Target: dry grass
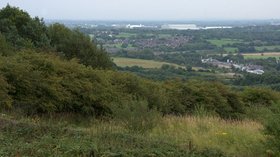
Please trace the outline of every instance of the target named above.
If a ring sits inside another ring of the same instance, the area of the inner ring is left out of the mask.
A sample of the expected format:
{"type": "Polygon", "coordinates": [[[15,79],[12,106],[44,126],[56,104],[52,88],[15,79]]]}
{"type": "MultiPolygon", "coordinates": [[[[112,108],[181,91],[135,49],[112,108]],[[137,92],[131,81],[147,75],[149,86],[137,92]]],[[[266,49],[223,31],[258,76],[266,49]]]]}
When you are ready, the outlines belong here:
{"type": "Polygon", "coordinates": [[[207,117],[203,118],[195,117],[165,117],[161,125],[154,129],[150,136],[153,137],[158,137],[165,138],[178,144],[186,147],[191,140],[198,149],[211,148],[220,150],[229,155],[249,157],[250,156],[261,156],[265,151],[262,147],[261,142],[266,138],[261,134],[261,130],[263,129],[262,125],[256,122],[247,120],[243,121],[229,121],[223,120],[219,118],[213,117],[207,117]]]}
{"type": "MultiPolygon", "coordinates": [[[[26,127],[40,126],[45,127],[50,126],[50,128],[58,128],[77,134],[81,134],[83,140],[79,139],[78,140],[92,141],[94,145],[101,146],[105,150],[109,147],[117,147],[122,144],[121,150],[125,148],[130,149],[135,148],[135,142],[125,142],[132,140],[138,139],[138,142],[144,142],[148,145],[150,141],[163,141],[163,143],[167,143],[179,147],[180,149],[187,150],[189,149],[189,142],[191,140],[196,150],[210,149],[222,151],[224,153],[229,156],[242,157],[260,157],[265,156],[265,150],[262,143],[265,139],[265,137],[262,133],[263,126],[259,123],[249,120],[237,121],[229,120],[225,120],[215,117],[200,117],[190,116],[182,117],[168,116],[162,118],[154,129],[144,134],[129,133],[129,131],[118,121],[112,120],[100,121],[92,119],[93,120],[88,119],[86,125],[74,125],[73,123],[65,122],[61,119],[56,122],[52,119],[49,120],[37,118],[20,118],[18,123],[27,124],[26,127]]],[[[67,146],[71,147],[73,145],[79,145],[79,143],[73,143],[72,139],[67,136],[67,138],[58,134],[58,139],[63,138],[61,142],[66,142],[67,146]]],[[[14,122],[15,118],[4,115],[0,115],[0,125],[2,123],[1,118],[14,122]]],[[[39,142],[48,144],[50,142],[42,140],[39,142]]],[[[17,146],[23,149],[26,147],[17,146]]],[[[51,132],[47,134],[53,134],[51,132]]],[[[46,135],[48,138],[50,135],[46,135]]],[[[7,137],[3,137],[4,140],[7,137]]],[[[54,143],[56,141],[50,141],[54,143]]]]}
{"type": "MultiPolygon", "coordinates": [[[[262,133],[263,127],[260,123],[254,121],[248,120],[237,121],[233,120],[224,120],[220,118],[214,117],[199,117],[189,116],[183,117],[167,116],[169,117],[164,117],[152,131],[148,131],[145,135],[138,135],[140,138],[145,137],[145,139],[152,141],[165,141],[171,144],[176,145],[184,149],[189,149],[189,142],[191,141],[193,145],[196,150],[210,149],[222,151],[224,153],[229,156],[248,157],[260,157],[265,156],[265,149],[262,143],[265,141],[265,137],[262,133]]],[[[92,135],[98,135],[104,132],[117,133],[124,133],[128,131],[118,123],[114,121],[109,122],[98,122],[92,125],[91,127],[82,129],[92,135]]]]}

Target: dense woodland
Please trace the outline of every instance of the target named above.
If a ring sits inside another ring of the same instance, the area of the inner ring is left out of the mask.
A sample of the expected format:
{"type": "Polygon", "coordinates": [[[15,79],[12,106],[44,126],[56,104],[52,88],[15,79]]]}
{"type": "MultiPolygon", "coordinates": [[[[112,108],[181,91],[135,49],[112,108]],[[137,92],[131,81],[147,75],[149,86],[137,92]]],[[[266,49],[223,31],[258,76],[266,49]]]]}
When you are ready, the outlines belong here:
{"type": "MultiPolygon", "coordinates": [[[[279,156],[279,126],[279,113],[280,93],[267,87],[245,87],[226,85],[216,81],[204,81],[196,79],[169,79],[162,81],[156,81],[138,76],[128,72],[118,71],[103,47],[86,35],[75,29],[70,29],[61,24],[45,25],[43,20],[37,17],[33,18],[26,12],[9,5],[0,10],[0,111],[4,114],[12,113],[30,117],[41,117],[68,114],[72,114],[77,117],[92,118],[106,121],[117,118],[126,120],[129,115],[139,117],[139,121],[134,121],[133,125],[127,125],[129,129],[141,131],[152,128],[154,124],[147,126],[155,120],[155,115],[159,117],[194,115],[201,111],[213,116],[228,120],[242,120],[247,119],[258,120],[264,123],[266,133],[271,140],[263,145],[275,154],[279,156]],[[266,113],[273,117],[267,124],[265,118],[257,116],[266,113]],[[146,114],[145,117],[136,114],[146,114]],[[262,114],[258,111],[267,111],[262,114]],[[141,126],[133,126],[138,124],[141,126]]],[[[272,80],[271,75],[253,76],[249,75],[235,82],[238,85],[264,84],[273,85],[279,84],[278,74],[272,80]]],[[[194,149],[193,156],[215,156],[223,152],[212,150],[207,150],[208,154],[194,149]]],[[[278,40],[279,35],[271,35],[264,33],[261,37],[270,39],[274,41],[278,40]]],[[[4,151],[7,156],[17,155],[12,152],[4,151]]],[[[161,150],[164,152],[174,147],[166,145],[167,149],[161,150]]],[[[226,37],[233,34],[221,33],[226,37]]],[[[250,37],[241,32],[240,36],[250,37]]],[[[169,69],[171,67],[163,67],[163,70],[169,69]]],[[[0,131],[6,129],[0,126],[0,131]]],[[[279,85],[273,89],[279,89],[279,85]]],[[[0,139],[5,136],[1,134],[0,139]]],[[[0,119],[0,124],[4,121],[0,119]]],[[[198,32],[203,34],[206,32],[198,32]]]]}

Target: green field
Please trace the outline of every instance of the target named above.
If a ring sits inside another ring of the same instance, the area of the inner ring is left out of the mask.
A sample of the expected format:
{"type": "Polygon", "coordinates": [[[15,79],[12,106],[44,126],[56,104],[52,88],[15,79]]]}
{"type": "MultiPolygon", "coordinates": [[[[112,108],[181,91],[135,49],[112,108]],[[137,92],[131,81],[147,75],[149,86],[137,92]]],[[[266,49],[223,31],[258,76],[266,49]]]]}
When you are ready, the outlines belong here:
{"type": "Polygon", "coordinates": [[[173,66],[177,68],[179,67],[184,68],[186,67],[175,64],[164,62],[150,60],[138,59],[127,58],[117,57],[113,57],[113,62],[118,65],[116,66],[123,67],[128,67],[137,66],[145,68],[161,68],[163,64],[164,66],[165,64],[173,66]]]}
{"type": "Polygon", "coordinates": [[[115,44],[111,45],[111,47],[115,47],[121,49],[122,48],[122,44],[118,43],[120,44],[115,44]]]}
{"type": "Polygon", "coordinates": [[[158,34],[159,38],[169,38],[173,36],[170,34],[158,34]]]}
{"type": "Polygon", "coordinates": [[[280,49],[280,45],[276,45],[274,46],[264,46],[256,47],[254,48],[258,51],[272,51],[276,49],[280,49]]]}
{"type": "Polygon", "coordinates": [[[128,33],[122,32],[117,35],[115,36],[118,38],[127,38],[132,37],[137,35],[134,33],[128,33]]]}
{"type": "Polygon", "coordinates": [[[224,47],[224,50],[229,53],[234,53],[238,51],[238,48],[230,47],[224,47]]]}
{"type": "Polygon", "coordinates": [[[243,55],[245,59],[266,59],[271,57],[280,58],[280,52],[276,53],[278,52],[272,52],[270,53],[246,53],[241,55],[243,55]]]}
{"type": "Polygon", "coordinates": [[[243,40],[237,39],[229,39],[226,38],[222,39],[216,39],[206,40],[212,44],[217,46],[218,47],[222,47],[228,45],[228,44],[241,43],[243,42],[243,40]]]}

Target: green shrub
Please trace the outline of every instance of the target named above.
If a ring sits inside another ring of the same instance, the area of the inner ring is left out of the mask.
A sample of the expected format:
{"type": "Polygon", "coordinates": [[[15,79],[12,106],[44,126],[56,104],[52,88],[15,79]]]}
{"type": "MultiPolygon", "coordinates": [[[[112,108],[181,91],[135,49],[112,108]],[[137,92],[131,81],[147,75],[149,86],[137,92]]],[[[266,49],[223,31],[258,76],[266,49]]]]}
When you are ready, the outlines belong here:
{"type": "Polygon", "coordinates": [[[238,94],[232,89],[220,83],[215,82],[211,82],[190,80],[185,83],[181,81],[177,81],[169,82],[165,83],[164,87],[166,88],[167,93],[168,101],[169,113],[182,114],[190,113],[191,114],[195,112],[198,106],[203,107],[206,111],[215,113],[224,118],[240,118],[244,113],[244,109],[243,104],[238,94]]]}
{"type": "Polygon", "coordinates": [[[76,113],[85,115],[100,116],[108,115],[112,113],[111,103],[118,104],[122,104],[128,101],[135,100],[146,100],[148,103],[148,107],[160,109],[164,101],[164,92],[160,87],[160,83],[154,83],[131,74],[122,73],[106,70],[98,70],[79,64],[76,60],[66,61],[52,54],[38,53],[31,51],[18,53],[12,56],[4,56],[0,57],[0,76],[3,76],[0,83],[7,84],[7,89],[3,84],[2,88],[6,95],[2,94],[5,98],[13,99],[12,108],[21,110],[27,114],[56,113],[66,112],[67,113],[76,113]]]}
{"type": "Polygon", "coordinates": [[[247,88],[243,91],[242,96],[243,101],[244,101],[247,106],[269,106],[278,101],[279,99],[279,93],[277,93],[269,89],[265,88],[255,87],[257,88],[247,88]]]}
{"type": "Polygon", "coordinates": [[[195,81],[192,80],[185,82],[181,80],[176,80],[164,82],[154,82],[131,74],[107,70],[98,70],[79,64],[77,60],[70,61],[62,59],[54,54],[38,53],[31,51],[21,52],[11,56],[0,56],[0,69],[1,83],[6,85],[1,89],[6,95],[2,94],[7,105],[23,111],[27,114],[56,113],[75,113],[94,116],[104,116],[112,114],[114,107],[109,104],[121,105],[133,100],[138,101],[146,101],[148,108],[152,108],[157,110],[163,114],[185,115],[197,112],[197,106],[201,107],[205,112],[210,112],[223,118],[240,118],[244,116],[245,111],[241,99],[247,104],[270,104],[277,101],[279,93],[266,89],[247,89],[241,94],[227,86],[217,82],[195,81]]]}
{"type": "Polygon", "coordinates": [[[7,5],[7,6],[1,9],[0,12],[0,32],[5,36],[7,41],[15,48],[17,49],[32,48],[36,48],[43,49],[49,47],[49,41],[47,35],[47,28],[43,21],[37,17],[33,18],[26,12],[18,8],[7,5]]]}
{"type": "Polygon", "coordinates": [[[0,33],[0,48],[1,52],[0,50],[0,55],[7,56],[12,54],[13,53],[12,48],[8,42],[6,40],[4,36],[0,33]]]}
{"type": "Polygon", "coordinates": [[[273,154],[277,157],[278,156],[280,156],[280,120],[280,103],[276,103],[278,104],[274,104],[271,108],[273,113],[270,115],[266,123],[265,124],[265,133],[267,136],[266,145],[268,150],[270,150],[269,152],[273,154]]]}
{"type": "Polygon", "coordinates": [[[273,114],[273,113],[269,107],[259,106],[249,106],[251,107],[246,107],[245,109],[246,114],[244,116],[247,118],[263,123],[265,123],[269,117],[269,116],[273,114]]]}
{"type": "Polygon", "coordinates": [[[199,117],[210,117],[218,115],[216,114],[218,113],[216,113],[212,111],[207,110],[202,106],[196,106],[193,112],[193,115],[199,117]]]}
{"type": "Polygon", "coordinates": [[[116,119],[120,120],[120,121],[125,127],[127,129],[132,132],[140,133],[144,133],[154,128],[159,122],[160,124],[160,117],[161,117],[160,113],[153,109],[149,109],[148,106],[147,102],[143,101],[132,101],[119,107],[115,107],[113,111],[116,119]]]}
{"type": "Polygon", "coordinates": [[[8,93],[11,89],[11,87],[7,82],[4,77],[0,75],[0,111],[4,109],[10,109],[12,105],[12,99],[9,95],[8,93]]]}
{"type": "Polygon", "coordinates": [[[26,114],[32,114],[58,112],[72,112],[90,115],[101,115],[106,113],[108,109],[107,109],[106,104],[112,101],[113,97],[110,93],[110,84],[107,84],[106,79],[101,72],[77,63],[76,61],[65,61],[53,55],[30,52],[25,52],[9,57],[0,57],[0,73],[13,88],[9,93],[10,97],[14,100],[13,107],[18,109],[22,109],[26,114]]]}
{"type": "Polygon", "coordinates": [[[106,69],[108,68],[112,68],[113,64],[113,63],[103,48],[98,48],[96,44],[91,41],[90,37],[85,35],[77,30],[72,30],[61,24],[54,24],[48,27],[48,35],[50,38],[52,48],[53,47],[63,56],[68,59],[77,58],[79,59],[80,63],[97,68],[102,68],[106,69]]]}

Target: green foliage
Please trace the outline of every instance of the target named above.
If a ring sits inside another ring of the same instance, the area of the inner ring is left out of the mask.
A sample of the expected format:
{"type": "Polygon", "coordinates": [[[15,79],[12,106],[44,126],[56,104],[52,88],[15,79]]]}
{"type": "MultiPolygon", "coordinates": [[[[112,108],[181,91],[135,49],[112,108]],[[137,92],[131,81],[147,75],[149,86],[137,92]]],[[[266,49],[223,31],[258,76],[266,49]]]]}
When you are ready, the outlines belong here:
{"type": "Polygon", "coordinates": [[[48,34],[50,38],[51,42],[51,45],[60,53],[68,59],[77,58],[79,59],[82,64],[87,65],[94,67],[101,68],[111,68],[113,64],[103,48],[98,48],[96,44],[92,43],[92,42],[89,37],[76,30],[71,30],[63,25],[59,24],[54,24],[48,27],[48,34]]]}
{"type": "Polygon", "coordinates": [[[0,57],[0,64],[1,66],[0,71],[6,79],[9,84],[14,87],[14,91],[10,91],[10,95],[14,101],[13,105],[15,108],[19,108],[29,114],[55,112],[72,112],[85,113],[91,115],[100,114],[106,111],[106,104],[111,98],[107,96],[110,92],[105,88],[108,87],[102,79],[102,76],[92,69],[79,64],[75,61],[64,61],[53,55],[43,54],[31,52],[23,52],[25,53],[20,53],[12,57],[0,57]]]}
{"type": "Polygon", "coordinates": [[[202,106],[196,106],[193,112],[193,115],[197,117],[203,117],[201,118],[207,117],[216,116],[217,113],[214,113],[206,109],[202,106]]]}
{"type": "Polygon", "coordinates": [[[280,106],[279,102],[275,104],[271,107],[273,113],[270,115],[266,123],[265,124],[265,134],[269,136],[266,137],[268,138],[266,141],[267,149],[272,151],[269,153],[271,153],[276,157],[280,155],[280,149],[279,151],[280,145],[280,106]]]}
{"type": "Polygon", "coordinates": [[[28,114],[63,112],[72,112],[87,115],[92,115],[99,116],[113,113],[110,107],[110,103],[121,104],[127,101],[134,100],[147,100],[150,108],[160,109],[162,102],[166,99],[162,99],[164,96],[158,84],[135,76],[134,75],[102,70],[95,70],[89,67],[79,64],[74,60],[70,61],[62,60],[58,57],[54,55],[30,52],[29,51],[16,54],[17,55],[6,57],[0,57],[0,73],[7,82],[4,82],[6,86],[12,86],[14,90],[8,90],[9,96],[14,100],[13,105],[13,109],[19,109],[28,114]]]}
{"type": "Polygon", "coordinates": [[[151,130],[155,127],[160,123],[160,113],[153,109],[149,109],[148,107],[148,103],[144,101],[133,101],[126,104],[124,104],[120,107],[113,109],[114,116],[128,129],[130,131],[138,133],[144,133],[151,130]]]}
{"type": "Polygon", "coordinates": [[[7,83],[5,78],[1,75],[0,76],[0,111],[4,109],[9,109],[12,105],[12,99],[9,94],[8,94],[12,87],[7,83]]]}
{"type": "MultiPolygon", "coordinates": [[[[219,115],[224,118],[237,118],[244,113],[243,104],[239,95],[228,87],[224,85],[217,83],[194,81],[183,82],[179,80],[162,83],[155,83],[130,74],[107,71],[99,71],[79,64],[72,58],[78,58],[80,63],[91,66],[95,68],[108,68],[112,67],[112,63],[102,47],[99,47],[91,41],[89,37],[76,30],[71,30],[60,24],[54,24],[47,28],[41,19],[35,18],[31,18],[25,11],[8,6],[0,10],[0,29],[1,33],[0,38],[0,45],[2,57],[0,59],[1,84],[4,84],[2,89],[5,105],[21,109],[26,113],[30,114],[60,112],[73,112],[96,116],[110,114],[112,113],[111,103],[122,104],[128,101],[138,101],[143,100],[147,101],[149,109],[156,109],[160,111],[164,114],[174,114],[179,115],[196,113],[198,106],[209,112],[219,115]],[[43,49],[50,45],[60,54],[70,61],[64,61],[54,55],[27,52],[19,53],[14,56],[9,56],[11,50],[13,45],[16,49],[37,48],[43,49]]],[[[242,99],[246,103],[269,105],[277,100],[277,96],[269,90],[262,89],[258,90],[248,89],[242,95],[242,99]]],[[[162,70],[176,70],[173,68],[163,67],[162,70]]]]}
{"type": "Polygon", "coordinates": [[[258,88],[246,88],[242,94],[243,101],[247,104],[245,105],[260,106],[269,106],[275,103],[279,100],[279,93],[277,93],[271,90],[270,89],[257,87],[258,88]]]}
{"type": "Polygon", "coordinates": [[[195,114],[199,111],[198,107],[204,111],[225,118],[241,118],[245,115],[244,103],[255,105],[268,106],[279,100],[278,93],[268,89],[256,88],[249,88],[242,92],[238,92],[225,85],[215,82],[198,81],[192,80],[186,82],[181,80],[177,80],[162,82],[155,82],[127,73],[117,72],[106,70],[96,70],[78,63],[74,60],[69,61],[61,59],[53,54],[37,53],[31,51],[27,51],[11,56],[4,56],[0,57],[0,74],[3,86],[3,96],[6,102],[15,109],[19,109],[28,114],[63,112],[77,113],[86,115],[101,116],[111,115],[115,108],[112,104],[119,106],[126,104],[128,102],[146,101],[149,109],[154,109],[159,111],[164,114],[172,114],[176,115],[195,114]]]}
{"type": "Polygon", "coordinates": [[[55,119],[52,119],[49,124],[45,124],[41,119],[38,119],[39,122],[34,123],[34,120],[30,118],[28,119],[21,118],[21,120],[12,120],[8,118],[4,118],[0,114],[0,141],[0,156],[50,156],[73,157],[79,156],[84,157],[92,156],[93,157],[112,157],[117,156],[130,157],[134,156],[141,157],[153,156],[164,157],[168,156],[177,157],[208,157],[225,156],[218,150],[213,149],[191,150],[191,151],[166,139],[162,139],[147,137],[146,135],[131,133],[126,133],[114,124],[104,122],[93,124],[88,123],[88,128],[81,128],[77,129],[77,127],[70,124],[66,126],[60,124],[54,125],[55,119]]]}
{"type": "Polygon", "coordinates": [[[6,120],[1,119],[0,122],[4,123],[0,129],[0,137],[1,141],[0,156],[66,156],[88,156],[95,151],[96,145],[92,144],[90,138],[84,138],[83,134],[76,132],[67,132],[65,135],[65,131],[63,131],[58,127],[51,127],[33,125],[22,123],[12,123],[6,120]],[[83,140],[80,138],[83,137],[83,140]]]}
{"type": "MultiPolygon", "coordinates": [[[[161,114],[168,114],[181,115],[192,114],[202,117],[212,115],[218,115],[223,118],[237,119],[243,117],[246,112],[244,103],[248,109],[252,106],[263,108],[272,106],[272,112],[260,111],[264,115],[273,113],[265,126],[265,131],[268,136],[267,145],[275,154],[279,153],[279,122],[279,106],[273,107],[275,103],[279,101],[279,93],[263,88],[247,88],[243,91],[236,91],[228,86],[219,83],[194,80],[187,81],[177,80],[162,82],[155,82],[127,73],[118,72],[109,70],[113,64],[103,48],[98,46],[88,37],[76,30],[71,30],[60,24],[54,24],[48,27],[37,17],[31,18],[29,14],[17,8],[8,6],[0,10],[0,110],[14,112],[19,111],[26,115],[37,115],[47,114],[52,115],[66,113],[85,117],[115,117],[124,125],[115,127],[121,130],[112,133],[101,130],[79,130],[71,128],[63,129],[59,126],[54,127],[39,126],[35,124],[20,124],[13,120],[4,120],[0,116],[0,156],[91,156],[196,156],[202,157],[213,156],[224,156],[219,150],[211,149],[203,151],[187,150],[177,143],[159,138],[146,139],[143,134],[148,135],[148,131],[152,132],[162,120],[161,114]],[[49,54],[45,52],[41,53],[37,52],[39,49],[54,50],[58,53],[49,54]],[[17,49],[17,53],[13,54],[17,49]]],[[[184,46],[188,49],[194,49],[215,48],[206,42],[200,40],[197,44],[191,43],[184,46]]],[[[232,139],[239,139],[228,133],[215,130],[210,135],[224,135],[218,140],[227,143],[232,139]]],[[[199,132],[207,132],[210,128],[204,122],[196,124],[199,132]]],[[[170,66],[163,66],[160,70],[171,71],[177,70],[170,66]]],[[[187,62],[182,54],[177,54],[177,61],[187,62]]],[[[151,50],[143,51],[148,54],[152,54],[151,50]]],[[[261,139],[260,136],[250,142],[261,139]]],[[[258,114],[253,109],[251,114],[258,114]]],[[[191,56],[197,59],[198,55],[191,56]]],[[[177,72],[182,74],[182,69],[177,72]]]]}
{"type": "Polygon", "coordinates": [[[238,118],[244,111],[242,102],[236,92],[232,91],[231,89],[224,85],[220,83],[213,82],[193,81],[189,81],[186,83],[178,82],[168,83],[166,84],[168,96],[169,105],[166,105],[172,107],[169,111],[179,114],[189,113],[193,113],[196,109],[199,106],[205,109],[210,112],[219,114],[222,118],[238,118]]]}
{"type": "Polygon", "coordinates": [[[31,18],[29,14],[26,12],[18,8],[7,5],[6,7],[0,10],[0,31],[6,38],[8,42],[12,44],[15,48],[20,49],[28,47],[28,48],[32,47],[39,48],[46,48],[49,46],[49,42],[46,32],[47,34],[47,28],[42,20],[37,17],[33,18],[31,18]]]}
{"type": "Polygon", "coordinates": [[[103,48],[98,48],[96,44],[92,42],[89,37],[76,30],[71,30],[60,24],[55,24],[47,27],[43,21],[37,17],[33,18],[26,12],[18,8],[7,5],[6,7],[0,10],[0,47],[2,50],[0,54],[5,55],[9,54],[9,44],[16,50],[28,49],[32,49],[48,51],[57,51],[68,59],[78,58],[82,64],[93,67],[98,68],[110,68],[114,65],[103,48]]]}
{"type": "Polygon", "coordinates": [[[4,36],[0,33],[0,48],[1,52],[0,50],[0,55],[5,55],[3,56],[11,55],[13,53],[12,48],[9,43],[8,44],[4,36]]]}
{"type": "Polygon", "coordinates": [[[271,115],[273,114],[270,108],[271,107],[263,106],[249,106],[245,107],[246,118],[247,118],[263,123],[265,123],[270,116],[271,115]]]}

